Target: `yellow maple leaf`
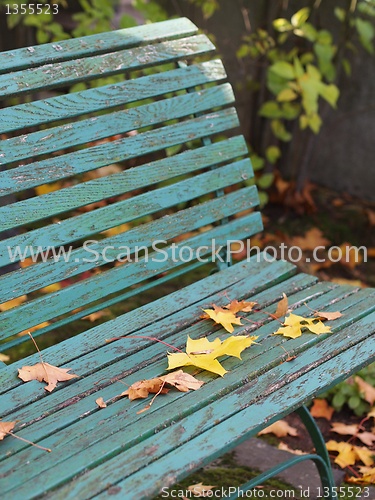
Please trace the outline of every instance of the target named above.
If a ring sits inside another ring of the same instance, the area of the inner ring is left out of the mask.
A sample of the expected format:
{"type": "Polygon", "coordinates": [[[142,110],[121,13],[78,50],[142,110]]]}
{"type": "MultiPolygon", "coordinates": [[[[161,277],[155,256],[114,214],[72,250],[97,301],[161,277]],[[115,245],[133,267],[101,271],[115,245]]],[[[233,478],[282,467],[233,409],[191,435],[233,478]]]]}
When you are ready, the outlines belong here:
{"type": "Polygon", "coordinates": [[[331,333],[331,329],[327,326],[322,323],[318,318],[305,318],[301,316],[290,313],[286,318],[284,322],[284,326],[280,327],[274,334],[278,334],[282,335],[286,337],[295,338],[302,336],[302,329],[308,329],[311,333],[318,334],[327,333],[331,333]]]}
{"type": "Polygon", "coordinates": [[[211,341],[206,338],[196,339],[191,339],[188,335],[186,346],[186,353],[168,353],[168,369],[171,370],[181,366],[187,366],[191,365],[217,374],[222,376],[227,372],[216,358],[226,355],[236,357],[241,359],[241,352],[255,342],[258,337],[254,336],[231,336],[222,342],[218,337],[211,341]]]}
{"type": "Polygon", "coordinates": [[[362,461],[365,465],[370,466],[374,464],[372,457],[373,452],[371,452],[368,448],[351,445],[350,443],[342,442],[337,442],[333,440],[329,440],[326,444],[328,451],[336,451],[340,454],[335,458],[335,462],[342,468],[344,468],[350,465],[354,465],[358,460],[362,461]]]}
{"type": "Polygon", "coordinates": [[[242,325],[241,318],[236,317],[234,313],[227,309],[227,310],[217,306],[213,304],[214,309],[202,309],[211,319],[217,323],[222,325],[229,333],[232,333],[234,329],[233,324],[242,325]]]}
{"type": "Polygon", "coordinates": [[[364,466],[358,468],[363,475],[362,477],[352,477],[346,478],[347,482],[354,483],[358,483],[375,484],[375,468],[368,467],[364,466]]]}
{"type": "Polygon", "coordinates": [[[284,437],[288,435],[293,436],[298,436],[298,432],[297,429],[291,426],[284,420],[280,420],[275,422],[258,433],[258,436],[271,433],[277,436],[278,437],[284,437]]]}

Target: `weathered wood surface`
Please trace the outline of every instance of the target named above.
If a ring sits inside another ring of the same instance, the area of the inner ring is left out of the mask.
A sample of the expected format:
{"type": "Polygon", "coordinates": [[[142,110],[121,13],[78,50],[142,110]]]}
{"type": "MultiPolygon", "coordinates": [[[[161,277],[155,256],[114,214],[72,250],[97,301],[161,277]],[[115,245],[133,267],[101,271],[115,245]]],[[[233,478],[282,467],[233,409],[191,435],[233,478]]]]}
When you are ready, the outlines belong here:
{"type": "MultiPolygon", "coordinates": [[[[262,230],[256,186],[250,185],[253,174],[244,139],[232,131],[238,124],[233,93],[225,78],[224,66],[216,59],[206,61],[214,46],[189,20],[182,19],[0,54],[0,99],[19,95],[21,101],[0,110],[0,134],[6,134],[0,145],[0,163],[7,169],[0,172],[0,196],[17,196],[14,204],[0,207],[0,231],[12,229],[15,234],[0,242],[0,267],[9,265],[8,246],[20,245],[30,257],[30,246],[43,249],[73,246],[69,261],[48,259],[0,276],[0,303],[26,295],[28,301],[0,313],[2,350],[26,341],[16,334],[48,320],[50,324],[34,333],[35,338],[101,309],[167,283],[204,264],[196,260],[188,264],[170,259],[175,241],[195,249],[208,245],[202,256],[208,256],[214,240],[214,251],[229,240],[243,240],[262,230]],[[167,260],[127,262],[116,268],[103,258],[116,258],[118,246],[127,245],[132,255],[138,246],[150,249],[154,240],[165,240],[167,260]],[[96,87],[69,93],[68,85],[94,80],[96,87]],[[93,239],[92,250],[98,252],[97,261],[88,260],[83,241],[93,239]],[[34,187],[60,182],[55,191],[38,195],[34,187]],[[64,287],[52,293],[40,294],[41,287],[64,281],[64,287]],[[121,169],[95,177],[98,168],[121,164],[121,169]],[[127,223],[125,231],[107,236],[102,232],[127,223]],[[105,201],[94,210],[86,210],[90,204],[105,201]],[[99,80],[114,74],[117,81],[99,80]],[[98,266],[102,273],[90,275],[98,266]],[[181,150],[167,151],[177,145],[181,150]]],[[[49,395],[37,381],[24,384],[17,376],[17,368],[40,361],[37,354],[0,368],[1,420],[18,420],[17,434],[52,449],[52,455],[7,436],[0,444],[0,486],[2,495],[17,500],[42,497],[82,499],[111,494],[123,498],[151,498],[162,486],[167,486],[216,457],[375,358],[375,291],[319,282],[313,277],[301,274],[289,262],[269,262],[266,256],[235,264],[93,328],[44,350],[43,355],[47,363],[71,368],[80,378],[61,384],[49,395]],[[232,357],[223,361],[229,372],[222,378],[201,372],[205,384],[195,393],[172,392],[157,398],[149,411],[136,415],[146,403],[117,397],[128,383],[166,373],[166,345],[132,335],[152,336],[183,349],[188,334],[193,338],[223,336],[223,329],[199,318],[203,307],[226,304],[229,299],[257,300],[261,309],[274,310],[283,292],[288,295],[291,306],[298,314],[311,315],[310,308],[341,311],[345,315],[332,322],[333,335],[306,334],[294,340],[272,335],[280,324],[258,311],[250,315],[253,322],[236,327],[234,332],[259,335],[258,344],[243,352],[242,361],[232,357]],[[110,404],[100,411],[94,400],[101,395],[110,404]],[[105,339],[121,335],[130,337],[108,344],[105,339]],[[289,355],[297,356],[292,362],[285,362],[289,355]]]]}

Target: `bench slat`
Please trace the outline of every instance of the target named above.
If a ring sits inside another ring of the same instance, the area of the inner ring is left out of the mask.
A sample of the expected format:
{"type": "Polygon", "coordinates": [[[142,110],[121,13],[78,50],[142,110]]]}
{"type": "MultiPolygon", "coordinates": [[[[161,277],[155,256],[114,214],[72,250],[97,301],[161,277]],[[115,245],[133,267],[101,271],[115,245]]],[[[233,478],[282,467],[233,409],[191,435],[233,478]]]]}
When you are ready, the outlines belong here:
{"type": "MultiPolygon", "coordinates": [[[[118,162],[132,159],[139,156],[159,151],[172,146],[183,144],[188,140],[200,139],[208,135],[208,130],[212,136],[238,126],[238,119],[234,109],[230,108],[172,125],[149,131],[130,137],[99,145],[79,151],[68,153],[62,156],[36,162],[32,165],[25,165],[12,170],[9,177],[6,172],[1,178],[9,178],[8,187],[15,188],[19,191],[30,187],[60,180],[118,162]]],[[[5,220],[0,220],[0,231],[13,227],[5,220]]],[[[24,222],[20,219],[19,226],[24,222]]]]}
{"type": "Polygon", "coordinates": [[[227,76],[220,60],[213,60],[160,73],[153,74],[122,82],[83,91],[67,94],[18,105],[8,108],[0,109],[0,133],[6,133],[25,128],[68,119],[94,112],[105,110],[144,99],[158,97],[164,94],[182,90],[196,86],[223,80],[227,76]]]}
{"type": "Polygon", "coordinates": [[[94,117],[64,125],[5,140],[1,145],[2,154],[8,163],[36,157],[49,153],[70,148],[102,139],[140,129],[161,124],[170,120],[179,119],[199,113],[202,114],[216,108],[231,104],[235,100],[230,84],[224,84],[203,90],[158,101],[131,109],[119,111],[100,116],[94,117]]]}
{"type": "Polygon", "coordinates": [[[151,42],[156,42],[193,35],[197,33],[198,29],[188,18],[181,18],[179,19],[169,20],[149,25],[143,25],[127,29],[118,30],[113,32],[106,33],[106,35],[98,34],[76,39],[64,40],[57,43],[51,43],[8,51],[1,54],[1,61],[0,72],[16,71],[22,69],[27,69],[39,65],[67,60],[73,60],[93,54],[98,54],[120,50],[128,47],[132,47],[151,42]]]}
{"type": "Polygon", "coordinates": [[[208,53],[214,50],[213,44],[203,35],[197,35],[187,38],[162,42],[152,45],[142,46],[116,52],[81,59],[50,64],[9,74],[0,75],[0,99],[18,96],[38,90],[45,90],[81,82],[86,82],[94,79],[116,75],[132,70],[144,69],[153,65],[169,63],[194,56],[208,53]]]}

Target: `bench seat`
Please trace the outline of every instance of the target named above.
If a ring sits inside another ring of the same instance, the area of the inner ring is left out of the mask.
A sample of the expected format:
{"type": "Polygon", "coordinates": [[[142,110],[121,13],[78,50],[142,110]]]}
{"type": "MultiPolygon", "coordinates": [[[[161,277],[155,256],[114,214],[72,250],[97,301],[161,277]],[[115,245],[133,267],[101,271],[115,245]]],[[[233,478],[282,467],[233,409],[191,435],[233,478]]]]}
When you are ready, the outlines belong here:
{"type": "Polygon", "coordinates": [[[271,263],[264,261],[236,264],[174,293],[45,350],[43,356],[48,362],[69,367],[80,376],[79,380],[60,385],[45,398],[37,381],[25,385],[13,376],[15,368],[38,362],[38,357],[34,355],[1,370],[2,418],[9,420],[18,419],[29,424],[17,434],[53,450],[49,454],[15,439],[7,439],[1,445],[2,457],[0,485],[3,493],[15,499],[38,497],[46,493],[53,498],[89,498],[106,492],[121,498],[131,491],[131,498],[150,498],[163,488],[171,485],[296,408],[340,380],[345,379],[375,354],[375,291],[328,283],[320,283],[312,276],[297,273],[294,266],[280,261],[271,263]],[[258,323],[235,327],[235,334],[251,333],[259,336],[259,343],[244,351],[241,360],[229,358],[223,362],[229,372],[222,378],[203,372],[197,377],[206,383],[197,391],[182,393],[173,391],[158,397],[148,411],[137,414],[146,404],[144,399],[131,402],[126,398],[117,398],[127,384],[165,374],[167,349],[164,344],[139,338],[122,339],[111,343],[104,342],[113,336],[132,334],[155,337],[183,349],[187,336],[213,338],[223,330],[199,319],[201,309],[214,303],[224,305],[230,297],[257,301],[262,309],[273,311],[275,303],[283,292],[288,295],[291,306],[297,314],[310,314],[305,304],[314,309],[340,310],[344,316],[332,322],[332,333],[318,336],[308,333],[294,340],[270,335],[278,328],[278,323],[260,312],[251,314],[251,320],[258,323]],[[101,395],[109,407],[100,410],[94,401],[101,395]],[[291,361],[286,361],[289,356],[297,356],[291,361]]]}

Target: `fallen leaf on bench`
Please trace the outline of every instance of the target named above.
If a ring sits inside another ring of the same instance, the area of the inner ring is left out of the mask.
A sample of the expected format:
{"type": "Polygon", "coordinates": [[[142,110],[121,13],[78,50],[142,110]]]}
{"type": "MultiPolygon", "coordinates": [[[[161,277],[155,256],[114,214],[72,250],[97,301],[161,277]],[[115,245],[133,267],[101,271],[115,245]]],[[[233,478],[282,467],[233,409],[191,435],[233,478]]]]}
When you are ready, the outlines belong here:
{"type": "Polygon", "coordinates": [[[10,422],[0,421],[0,440],[3,440],[5,436],[7,436],[12,430],[16,424],[16,421],[10,422]]]}
{"type": "Polygon", "coordinates": [[[212,497],[212,493],[210,493],[215,486],[211,485],[203,485],[202,482],[196,484],[189,486],[188,486],[187,490],[191,492],[194,496],[199,497],[205,497],[207,496],[212,497]]]}
{"type": "Polygon", "coordinates": [[[308,319],[294,314],[290,314],[286,318],[284,322],[284,326],[280,327],[274,334],[279,334],[291,338],[296,338],[302,336],[302,329],[306,329],[315,334],[331,333],[331,328],[325,325],[317,318],[308,319]]]}
{"type": "Polygon", "coordinates": [[[348,435],[357,437],[360,440],[367,446],[372,446],[375,440],[375,436],[373,433],[365,431],[361,432],[359,425],[353,424],[348,425],[340,422],[336,422],[332,424],[331,430],[336,433],[342,435],[348,435]]]}
{"type": "Polygon", "coordinates": [[[203,309],[207,316],[203,316],[204,319],[208,317],[214,321],[215,323],[220,324],[230,333],[232,333],[234,329],[233,324],[242,325],[241,318],[236,317],[234,313],[229,310],[224,309],[213,304],[213,309],[203,309]]]}
{"type": "Polygon", "coordinates": [[[131,401],[142,398],[146,398],[150,393],[154,394],[161,393],[165,393],[169,392],[169,388],[163,388],[164,382],[160,377],[151,379],[138,381],[134,383],[125,391],[120,396],[128,396],[131,401]]]}
{"type": "Polygon", "coordinates": [[[311,415],[316,418],[324,418],[330,421],[334,412],[334,408],[329,405],[325,399],[322,399],[316,398],[313,400],[313,404],[310,410],[311,415]]]}
{"type": "Polygon", "coordinates": [[[52,392],[55,388],[58,382],[70,380],[79,376],[75,374],[71,374],[67,373],[71,368],[59,368],[44,362],[42,363],[38,363],[32,366],[25,366],[18,370],[18,376],[25,382],[33,380],[43,381],[48,384],[45,388],[48,392],[52,392]]]}
{"type": "Polygon", "coordinates": [[[248,347],[253,344],[258,337],[256,336],[232,336],[223,341],[216,337],[213,341],[209,341],[206,337],[194,340],[188,336],[186,346],[186,353],[168,353],[168,369],[170,370],[182,366],[194,366],[217,374],[222,376],[227,372],[216,358],[226,355],[236,357],[241,359],[241,352],[248,347]]]}
{"type": "Polygon", "coordinates": [[[358,461],[362,461],[365,465],[370,466],[374,464],[374,460],[372,458],[373,452],[367,448],[363,447],[355,446],[349,443],[343,442],[337,442],[333,440],[329,440],[326,444],[328,451],[336,451],[340,454],[334,460],[342,469],[350,465],[354,465],[358,461]]]}
{"type": "Polygon", "coordinates": [[[364,398],[372,407],[375,401],[375,388],[360,377],[356,376],[354,379],[355,383],[358,385],[361,395],[362,393],[364,398]]]}
{"type": "Polygon", "coordinates": [[[270,433],[275,435],[278,437],[284,437],[288,435],[293,436],[298,436],[298,432],[297,429],[291,426],[284,420],[279,420],[269,426],[258,433],[258,437],[260,435],[266,434],[270,434],[270,433]]]}
{"type": "Polygon", "coordinates": [[[314,316],[315,316],[319,319],[331,321],[339,318],[343,316],[343,315],[341,312],[337,311],[333,312],[315,311],[314,316]]]}
{"type": "Polygon", "coordinates": [[[278,303],[276,311],[274,315],[277,319],[278,318],[285,316],[287,314],[288,306],[288,299],[285,293],[283,293],[283,299],[281,299],[278,303]]]}
{"type": "Polygon", "coordinates": [[[248,302],[243,300],[241,301],[233,300],[228,304],[227,305],[223,307],[234,314],[241,311],[246,312],[251,312],[254,306],[257,305],[257,302],[248,302]]]}
{"type": "Polygon", "coordinates": [[[375,484],[375,468],[368,467],[364,466],[360,466],[359,469],[360,473],[364,475],[361,477],[353,477],[355,476],[347,477],[345,479],[346,481],[351,483],[370,484],[375,484]]]}
{"type": "Polygon", "coordinates": [[[205,383],[197,379],[193,376],[180,370],[177,371],[172,372],[164,376],[157,377],[152,379],[138,381],[133,384],[125,391],[120,396],[128,396],[130,400],[145,398],[150,394],[156,394],[160,392],[161,394],[168,393],[170,389],[163,386],[167,383],[182,392],[187,392],[190,390],[197,390],[205,383]]]}
{"type": "Polygon", "coordinates": [[[177,370],[179,371],[172,372],[164,376],[160,377],[164,382],[175,387],[177,389],[182,392],[186,392],[189,390],[196,390],[200,388],[204,383],[204,382],[197,379],[193,376],[187,373],[183,372],[183,370],[177,370]]]}
{"type": "Polygon", "coordinates": [[[104,398],[100,397],[96,399],[95,403],[97,404],[99,408],[106,408],[107,406],[107,405],[103,399],[104,398]]]}

